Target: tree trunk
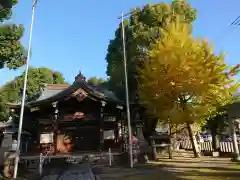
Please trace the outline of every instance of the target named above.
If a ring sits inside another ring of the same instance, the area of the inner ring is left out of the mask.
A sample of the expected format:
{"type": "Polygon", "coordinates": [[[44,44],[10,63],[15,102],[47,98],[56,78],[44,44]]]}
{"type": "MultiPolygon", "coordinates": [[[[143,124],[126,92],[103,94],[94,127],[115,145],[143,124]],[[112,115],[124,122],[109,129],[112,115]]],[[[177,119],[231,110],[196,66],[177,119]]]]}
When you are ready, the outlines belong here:
{"type": "Polygon", "coordinates": [[[191,142],[194,154],[194,157],[198,158],[199,156],[200,158],[200,154],[198,146],[196,139],[193,134],[192,127],[191,129],[191,124],[187,123],[187,127],[189,135],[190,140],[191,142]]]}
{"type": "Polygon", "coordinates": [[[216,131],[216,129],[211,129],[212,141],[212,147],[214,152],[220,151],[219,150],[220,146],[219,141],[219,137],[216,131]]]}
{"type": "Polygon", "coordinates": [[[169,139],[169,144],[168,149],[169,159],[172,159],[172,136],[170,134],[169,139]]]}

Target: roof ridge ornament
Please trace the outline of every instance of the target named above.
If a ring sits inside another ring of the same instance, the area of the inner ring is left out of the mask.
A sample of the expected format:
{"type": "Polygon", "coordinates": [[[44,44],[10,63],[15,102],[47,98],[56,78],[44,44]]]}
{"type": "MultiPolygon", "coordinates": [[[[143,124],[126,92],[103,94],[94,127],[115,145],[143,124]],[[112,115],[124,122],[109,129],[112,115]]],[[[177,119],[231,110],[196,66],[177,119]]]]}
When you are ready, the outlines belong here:
{"type": "Polygon", "coordinates": [[[79,71],[79,74],[75,77],[75,81],[79,81],[78,80],[82,81],[86,81],[86,77],[83,75],[81,71],[79,71]]]}

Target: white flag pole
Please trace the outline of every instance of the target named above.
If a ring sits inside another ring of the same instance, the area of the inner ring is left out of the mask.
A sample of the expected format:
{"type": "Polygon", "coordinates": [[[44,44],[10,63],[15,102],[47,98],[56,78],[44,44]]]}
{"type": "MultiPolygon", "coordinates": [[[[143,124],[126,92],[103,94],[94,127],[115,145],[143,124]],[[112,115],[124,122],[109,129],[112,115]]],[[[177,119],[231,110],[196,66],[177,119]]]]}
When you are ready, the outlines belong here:
{"type": "Polygon", "coordinates": [[[125,36],[124,18],[124,14],[122,12],[121,18],[122,32],[122,36],[123,52],[124,68],[125,82],[125,86],[126,104],[127,117],[128,127],[129,145],[129,151],[130,167],[133,168],[133,156],[132,139],[132,133],[131,124],[130,113],[129,96],[128,82],[127,65],[126,47],[125,36]]]}
{"type": "Polygon", "coordinates": [[[18,130],[17,147],[16,151],[17,153],[17,157],[15,158],[15,162],[13,178],[15,179],[17,177],[18,167],[19,160],[20,156],[20,148],[21,140],[22,128],[23,120],[24,110],[26,95],[27,84],[28,76],[29,63],[31,54],[32,36],[34,21],[35,14],[35,10],[37,3],[38,0],[33,0],[32,13],[30,28],[29,37],[28,48],[26,64],[25,73],[24,82],[22,98],[21,107],[20,117],[18,130]]]}

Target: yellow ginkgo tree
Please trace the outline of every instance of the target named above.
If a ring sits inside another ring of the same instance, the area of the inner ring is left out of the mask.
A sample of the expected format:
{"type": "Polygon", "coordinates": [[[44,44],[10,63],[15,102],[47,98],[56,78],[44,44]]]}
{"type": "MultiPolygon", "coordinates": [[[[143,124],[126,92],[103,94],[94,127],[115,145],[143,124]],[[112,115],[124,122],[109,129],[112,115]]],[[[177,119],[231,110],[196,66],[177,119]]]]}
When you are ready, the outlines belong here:
{"type": "Polygon", "coordinates": [[[147,113],[168,123],[177,124],[186,124],[193,147],[195,156],[199,156],[193,136],[191,125],[195,123],[203,123],[205,116],[213,115],[217,108],[226,104],[232,101],[232,93],[235,92],[238,85],[233,77],[239,69],[239,66],[232,68],[227,65],[224,61],[224,54],[221,53],[217,56],[213,51],[213,46],[208,41],[201,39],[195,39],[192,35],[188,25],[180,22],[170,24],[167,28],[161,30],[162,34],[162,38],[150,49],[142,67],[138,69],[140,78],[139,83],[140,83],[139,92],[140,103],[147,109],[147,113]]]}

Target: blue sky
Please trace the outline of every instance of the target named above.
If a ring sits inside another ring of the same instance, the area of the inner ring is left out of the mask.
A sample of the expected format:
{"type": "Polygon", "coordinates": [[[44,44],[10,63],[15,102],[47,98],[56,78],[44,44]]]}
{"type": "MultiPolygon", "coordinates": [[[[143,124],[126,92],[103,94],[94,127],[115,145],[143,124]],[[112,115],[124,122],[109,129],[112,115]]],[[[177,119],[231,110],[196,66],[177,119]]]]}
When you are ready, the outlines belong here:
{"type": "MultiPolygon", "coordinates": [[[[40,67],[44,66],[62,72],[68,82],[72,82],[76,74],[81,70],[86,77],[97,76],[106,78],[106,64],[105,57],[108,44],[110,39],[113,38],[115,29],[118,27],[119,22],[118,18],[122,11],[127,12],[132,8],[149,3],[162,2],[155,0],[89,0],[85,1],[77,0],[39,0],[38,6],[36,10],[35,23],[33,32],[32,51],[32,57],[30,63],[31,66],[40,67]]],[[[194,24],[194,35],[207,38],[213,42],[216,41],[216,51],[224,50],[228,55],[226,59],[227,63],[234,65],[240,62],[239,58],[240,44],[240,27],[232,31],[226,28],[230,22],[240,15],[239,8],[240,4],[240,0],[190,0],[191,5],[198,10],[198,17],[194,24]],[[215,41],[220,37],[220,40],[215,41]]],[[[32,0],[19,0],[19,4],[14,8],[14,12],[11,21],[20,24],[24,24],[26,30],[22,41],[26,48],[29,36],[29,26],[31,19],[31,12],[32,0]]],[[[0,70],[0,85],[2,85],[7,81],[11,80],[22,72],[23,68],[16,71],[10,71],[6,69],[0,70]]]]}

